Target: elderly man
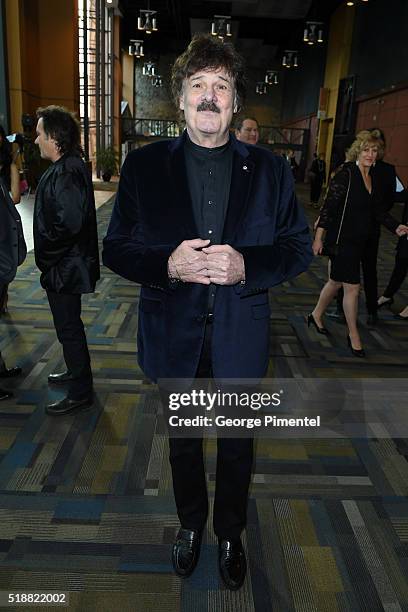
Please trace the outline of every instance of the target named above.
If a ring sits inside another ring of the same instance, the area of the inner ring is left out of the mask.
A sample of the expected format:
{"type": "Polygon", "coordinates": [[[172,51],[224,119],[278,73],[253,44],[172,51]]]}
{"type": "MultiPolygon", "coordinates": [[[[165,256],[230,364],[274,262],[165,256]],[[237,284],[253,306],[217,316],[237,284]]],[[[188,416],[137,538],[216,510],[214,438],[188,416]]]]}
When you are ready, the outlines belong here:
{"type": "MultiPolygon", "coordinates": [[[[138,346],[139,365],[150,379],[209,377],[220,378],[259,378],[265,375],[269,359],[269,318],[268,289],[298,275],[307,268],[312,257],[307,224],[295,198],[290,169],[285,162],[268,151],[238,142],[230,132],[231,120],[241,105],[244,93],[243,61],[232,46],[208,35],[197,35],[173,65],[172,88],[175,102],[184,115],[186,129],[178,140],[158,142],[129,154],[123,166],[117,197],[104,246],[104,264],[125,278],[142,284],[139,307],[138,346]]],[[[240,536],[245,527],[247,502],[253,455],[253,440],[218,438],[216,484],[214,504],[214,529],[219,541],[219,569],[226,588],[239,589],[245,578],[246,562],[240,536]]],[[[173,549],[173,566],[179,576],[189,576],[195,568],[207,517],[208,501],[201,438],[176,439],[170,438],[170,456],[176,505],[181,525],[173,549]]]]}
{"type": "Polygon", "coordinates": [[[73,114],[63,107],[50,106],[37,110],[37,137],[35,141],[39,148],[41,157],[53,162],[41,178],[36,194],[33,224],[35,259],[41,274],[41,283],[46,291],[58,339],[62,345],[67,371],[48,375],[49,384],[68,385],[67,397],[46,406],[46,413],[53,416],[72,414],[88,408],[93,402],[93,382],[86,336],[81,318],[81,294],[94,292],[99,275],[99,258],[95,207],[92,180],[81,157],[79,125],[73,114]]]}
{"type": "Polygon", "coordinates": [[[235,132],[236,138],[240,141],[247,144],[256,145],[259,139],[259,128],[258,123],[256,119],[252,117],[246,117],[246,118],[239,120],[236,125],[235,132]]]}

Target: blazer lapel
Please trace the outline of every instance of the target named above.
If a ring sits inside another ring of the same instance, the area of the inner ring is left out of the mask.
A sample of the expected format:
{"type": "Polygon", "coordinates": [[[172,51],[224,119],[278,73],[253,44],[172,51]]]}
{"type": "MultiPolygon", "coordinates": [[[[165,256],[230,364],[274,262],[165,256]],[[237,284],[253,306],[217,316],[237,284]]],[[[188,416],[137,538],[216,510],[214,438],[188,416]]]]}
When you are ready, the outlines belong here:
{"type": "Polygon", "coordinates": [[[248,198],[253,178],[255,167],[254,162],[249,159],[248,149],[241,143],[235,142],[229,199],[227,212],[223,230],[222,243],[228,243],[232,241],[241,220],[244,216],[248,205],[248,198]]]}
{"type": "Polygon", "coordinates": [[[180,138],[169,144],[170,152],[170,179],[174,190],[175,196],[174,201],[177,201],[178,206],[177,210],[177,214],[180,220],[180,225],[184,227],[190,239],[199,238],[199,233],[196,225],[188,182],[184,153],[184,149],[185,133],[180,138]]]}

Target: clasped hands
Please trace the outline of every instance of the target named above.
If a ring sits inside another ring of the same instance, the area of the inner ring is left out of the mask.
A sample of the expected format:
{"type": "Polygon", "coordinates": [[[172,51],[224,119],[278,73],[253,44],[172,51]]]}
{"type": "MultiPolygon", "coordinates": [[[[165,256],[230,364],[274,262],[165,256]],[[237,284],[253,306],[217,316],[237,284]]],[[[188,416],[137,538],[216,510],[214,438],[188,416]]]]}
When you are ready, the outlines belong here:
{"type": "Polygon", "coordinates": [[[210,240],[197,239],[185,240],[173,251],[168,260],[168,269],[169,277],[183,282],[198,283],[208,285],[212,283],[220,285],[233,285],[245,279],[245,269],[243,255],[228,245],[209,245],[210,240]]]}

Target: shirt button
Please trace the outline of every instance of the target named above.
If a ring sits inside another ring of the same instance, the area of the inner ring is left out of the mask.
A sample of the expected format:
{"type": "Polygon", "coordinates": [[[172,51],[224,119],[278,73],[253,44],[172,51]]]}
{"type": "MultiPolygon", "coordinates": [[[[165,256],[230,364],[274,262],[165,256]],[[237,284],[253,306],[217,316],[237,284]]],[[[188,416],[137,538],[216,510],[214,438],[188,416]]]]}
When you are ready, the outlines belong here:
{"type": "Polygon", "coordinates": [[[210,204],[213,204],[213,202],[214,201],[210,200],[209,199],[208,204],[212,205],[210,204]]]}
{"type": "Polygon", "coordinates": [[[208,233],[208,234],[212,234],[213,232],[213,230],[209,230],[208,233]]]}

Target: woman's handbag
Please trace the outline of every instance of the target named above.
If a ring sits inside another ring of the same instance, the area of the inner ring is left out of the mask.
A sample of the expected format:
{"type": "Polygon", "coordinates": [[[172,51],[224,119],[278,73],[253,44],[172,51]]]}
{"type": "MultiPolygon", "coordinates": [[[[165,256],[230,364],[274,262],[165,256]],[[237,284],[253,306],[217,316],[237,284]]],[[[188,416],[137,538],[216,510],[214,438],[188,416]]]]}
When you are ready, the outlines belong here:
{"type": "Polygon", "coordinates": [[[338,255],[339,249],[339,244],[340,236],[342,228],[347,205],[351,182],[351,172],[348,168],[349,177],[348,186],[344,204],[340,223],[336,241],[334,244],[324,241],[322,250],[321,255],[325,256],[334,257],[338,255]]]}

